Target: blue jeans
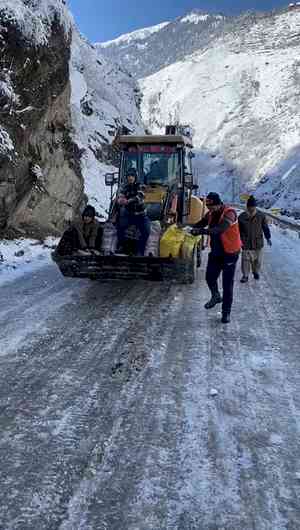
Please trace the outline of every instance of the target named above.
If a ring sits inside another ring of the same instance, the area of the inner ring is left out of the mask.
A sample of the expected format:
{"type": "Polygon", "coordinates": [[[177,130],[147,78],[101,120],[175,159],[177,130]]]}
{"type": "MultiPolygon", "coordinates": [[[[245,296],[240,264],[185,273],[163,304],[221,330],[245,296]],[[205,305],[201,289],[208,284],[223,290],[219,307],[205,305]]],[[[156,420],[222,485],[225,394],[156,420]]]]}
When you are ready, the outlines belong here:
{"type": "Polygon", "coordinates": [[[120,211],[117,227],[118,238],[118,242],[119,246],[123,246],[126,239],[126,231],[130,225],[134,225],[139,232],[140,232],[140,236],[137,242],[137,250],[139,255],[144,255],[145,250],[148,238],[150,234],[151,224],[149,218],[145,215],[134,215],[129,213],[126,208],[121,208],[120,211]]]}

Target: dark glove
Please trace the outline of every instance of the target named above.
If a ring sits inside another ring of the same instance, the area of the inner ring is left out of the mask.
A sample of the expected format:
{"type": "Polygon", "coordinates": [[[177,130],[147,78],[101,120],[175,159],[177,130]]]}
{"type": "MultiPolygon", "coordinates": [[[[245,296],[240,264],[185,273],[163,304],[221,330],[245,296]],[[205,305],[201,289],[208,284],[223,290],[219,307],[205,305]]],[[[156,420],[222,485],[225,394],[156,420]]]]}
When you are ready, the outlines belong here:
{"type": "Polygon", "coordinates": [[[272,243],[271,239],[268,239],[267,242],[268,246],[271,247],[272,247],[272,243]]]}
{"type": "Polygon", "coordinates": [[[138,197],[136,196],[134,197],[132,197],[128,199],[127,204],[134,204],[138,202],[138,197]]]}
{"type": "Polygon", "coordinates": [[[197,227],[196,227],[191,230],[191,234],[195,236],[202,235],[208,235],[209,233],[208,229],[207,228],[197,227]]]}

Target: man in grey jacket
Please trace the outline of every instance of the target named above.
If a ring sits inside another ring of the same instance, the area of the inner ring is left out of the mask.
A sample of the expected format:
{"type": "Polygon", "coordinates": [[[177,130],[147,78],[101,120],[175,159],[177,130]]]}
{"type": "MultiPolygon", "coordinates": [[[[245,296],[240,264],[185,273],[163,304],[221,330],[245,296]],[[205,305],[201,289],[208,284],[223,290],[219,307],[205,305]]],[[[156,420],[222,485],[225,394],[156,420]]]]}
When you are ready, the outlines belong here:
{"type": "Polygon", "coordinates": [[[247,211],[243,212],[239,217],[239,226],[242,243],[242,274],[241,283],[247,283],[251,269],[255,280],[259,280],[262,261],[262,255],[265,237],[269,246],[272,246],[270,231],[265,214],[262,212],[257,210],[257,204],[256,199],[252,196],[250,196],[247,202],[247,211]]]}

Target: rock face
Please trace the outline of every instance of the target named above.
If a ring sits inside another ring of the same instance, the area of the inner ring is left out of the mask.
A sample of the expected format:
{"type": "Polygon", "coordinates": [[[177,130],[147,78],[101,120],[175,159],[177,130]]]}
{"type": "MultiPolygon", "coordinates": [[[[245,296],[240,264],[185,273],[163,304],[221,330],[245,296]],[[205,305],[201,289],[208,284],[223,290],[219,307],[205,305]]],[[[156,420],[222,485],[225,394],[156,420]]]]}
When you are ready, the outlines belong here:
{"type": "Polygon", "coordinates": [[[103,62],[90,44],[79,35],[63,0],[1,0],[0,9],[0,230],[9,226],[33,235],[59,234],[65,225],[65,215],[75,215],[91,198],[100,211],[105,211],[107,197],[103,185],[103,174],[111,169],[112,158],[110,144],[118,127],[125,124],[133,130],[142,128],[137,104],[139,97],[139,92],[133,79],[103,58],[103,62]]]}
{"type": "Polygon", "coordinates": [[[71,38],[71,22],[61,3],[57,2],[48,6],[53,8],[52,19],[42,18],[41,31],[37,31],[39,15],[43,17],[44,12],[35,11],[35,4],[28,2],[20,2],[16,5],[8,2],[6,8],[0,8],[1,76],[1,127],[9,136],[12,146],[3,153],[1,159],[0,194],[0,216],[2,228],[9,221],[11,225],[30,230],[37,230],[55,233],[60,229],[66,204],[78,209],[83,197],[83,180],[76,158],[76,147],[71,138],[71,129],[69,65],[71,38]]]}

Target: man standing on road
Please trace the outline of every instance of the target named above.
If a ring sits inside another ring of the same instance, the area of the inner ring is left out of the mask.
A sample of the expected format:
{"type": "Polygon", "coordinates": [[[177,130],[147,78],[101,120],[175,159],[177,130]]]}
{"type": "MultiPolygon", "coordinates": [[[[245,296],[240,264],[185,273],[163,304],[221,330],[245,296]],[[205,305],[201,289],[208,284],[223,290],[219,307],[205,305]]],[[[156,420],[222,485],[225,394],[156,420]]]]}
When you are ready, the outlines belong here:
{"type": "Polygon", "coordinates": [[[252,196],[250,196],[247,202],[247,211],[242,213],[238,218],[240,231],[242,242],[242,274],[241,283],[247,283],[251,269],[255,279],[259,281],[262,262],[262,256],[265,237],[269,246],[272,246],[270,231],[265,214],[257,210],[256,205],[257,207],[256,199],[252,196]]]}
{"type": "Polygon", "coordinates": [[[233,208],[223,204],[219,195],[213,192],[208,194],[206,201],[208,212],[204,218],[193,228],[192,233],[197,234],[209,235],[210,239],[211,249],[208,259],[206,274],[206,280],[211,293],[211,298],[205,305],[206,310],[212,308],[217,304],[222,303],[222,323],[226,324],[230,322],[230,316],[233,299],[234,278],[236,266],[241,248],[241,242],[240,238],[237,213],[233,208]],[[218,287],[218,279],[222,271],[223,289],[223,300],[220,294],[218,287]]]}

